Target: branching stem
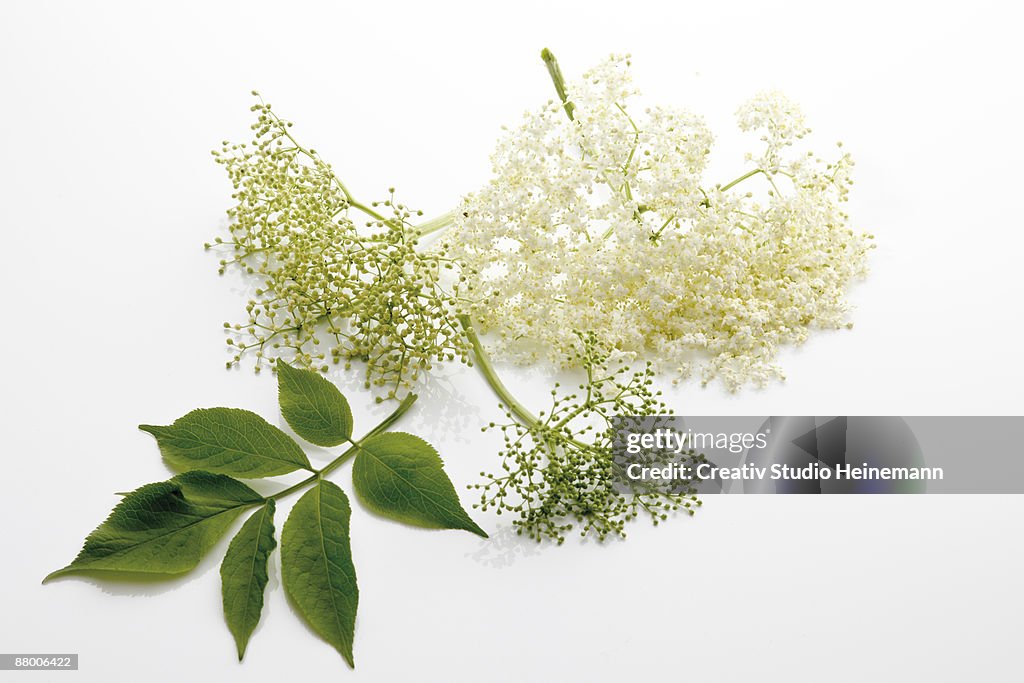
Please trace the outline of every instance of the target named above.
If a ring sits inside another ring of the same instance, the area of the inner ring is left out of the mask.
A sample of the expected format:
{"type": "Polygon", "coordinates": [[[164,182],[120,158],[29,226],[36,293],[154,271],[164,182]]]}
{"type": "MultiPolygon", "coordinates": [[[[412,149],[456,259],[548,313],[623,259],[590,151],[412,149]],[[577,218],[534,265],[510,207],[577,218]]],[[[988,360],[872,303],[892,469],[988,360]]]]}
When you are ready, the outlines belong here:
{"type": "Polygon", "coordinates": [[[267,497],[274,500],[280,499],[305,488],[309,485],[321,479],[355,455],[359,450],[363,442],[386,430],[407,412],[418,397],[414,394],[409,394],[402,401],[397,408],[380,423],[360,440],[349,440],[351,446],[329,463],[320,469],[315,471],[312,475],[294,485],[267,497]]]}

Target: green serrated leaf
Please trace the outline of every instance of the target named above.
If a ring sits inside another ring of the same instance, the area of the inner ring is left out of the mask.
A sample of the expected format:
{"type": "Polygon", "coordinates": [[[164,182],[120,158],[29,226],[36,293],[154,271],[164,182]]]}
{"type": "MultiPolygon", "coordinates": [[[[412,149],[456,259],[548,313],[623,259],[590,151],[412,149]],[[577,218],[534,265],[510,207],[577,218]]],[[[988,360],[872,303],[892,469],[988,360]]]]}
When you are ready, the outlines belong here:
{"type": "MultiPolygon", "coordinates": [[[[208,475],[213,479],[190,476],[184,483],[174,480],[149,484],[129,493],[121,500],[107,519],[88,536],[81,551],[71,564],[50,574],[46,580],[62,575],[85,572],[180,574],[193,569],[242,511],[246,504],[216,498],[212,493],[213,489],[241,491],[234,486],[245,486],[239,482],[215,481],[218,477],[229,480],[222,475],[208,475]],[[205,491],[199,502],[189,501],[185,491],[205,491]]],[[[263,500],[250,488],[248,496],[257,501],[263,500]]]]}
{"type": "Polygon", "coordinates": [[[169,481],[179,486],[186,500],[196,505],[224,509],[263,502],[264,498],[254,490],[245,484],[228,476],[199,470],[194,470],[176,475],[169,481]]]}
{"type": "Polygon", "coordinates": [[[249,638],[259,622],[264,602],[264,593],[268,580],[268,558],[276,546],[273,521],[275,506],[274,500],[268,499],[265,504],[250,517],[231,541],[221,566],[222,592],[223,609],[228,626],[235,639],[239,661],[243,658],[249,638]]]}
{"type": "Polygon", "coordinates": [[[245,410],[225,408],[195,409],[168,426],[140,425],[140,429],[155,436],[164,458],[174,467],[181,470],[202,470],[246,478],[257,478],[281,475],[300,469],[312,470],[308,459],[298,444],[282,431],[254,413],[245,410]]]}
{"type": "Polygon", "coordinates": [[[398,432],[388,432],[368,438],[360,446],[353,468],[353,483],[358,497],[372,510],[400,521],[429,528],[462,529],[486,538],[487,534],[470,518],[461,505],[453,485],[444,471],[442,461],[436,450],[420,437],[398,432]]]}
{"type": "Polygon", "coordinates": [[[279,403],[285,420],[299,436],[313,444],[326,447],[336,446],[348,440],[352,435],[353,421],[348,401],[335,386],[317,373],[311,371],[296,369],[279,360],[276,364],[279,383],[279,403]]]}
{"type": "Polygon", "coordinates": [[[300,498],[293,508],[283,528],[281,550],[282,578],[285,589],[300,615],[308,622],[315,632],[335,648],[354,669],[353,641],[358,599],[358,590],[349,541],[350,505],[343,491],[330,481],[322,480],[300,498]]]}

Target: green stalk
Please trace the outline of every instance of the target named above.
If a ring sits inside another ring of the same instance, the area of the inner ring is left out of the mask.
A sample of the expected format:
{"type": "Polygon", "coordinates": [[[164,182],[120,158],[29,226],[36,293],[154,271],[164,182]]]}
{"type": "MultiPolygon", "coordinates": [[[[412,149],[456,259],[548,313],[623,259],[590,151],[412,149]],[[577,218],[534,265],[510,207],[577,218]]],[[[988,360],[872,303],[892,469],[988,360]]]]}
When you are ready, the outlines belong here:
{"type": "Polygon", "coordinates": [[[493,391],[507,408],[521,420],[530,424],[538,424],[540,420],[515,398],[499,378],[494,369],[489,357],[486,353],[468,315],[463,314],[458,317],[460,323],[472,348],[476,366],[479,371],[493,391]]]}
{"type": "Polygon", "coordinates": [[[726,191],[743,181],[750,178],[755,175],[759,173],[763,173],[762,169],[755,169],[739,177],[728,183],[720,188],[721,191],[726,191]]]}
{"type": "Polygon", "coordinates": [[[570,121],[574,121],[574,104],[568,100],[564,79],[557,61],[550,49],[544,48],[541,53],[541,58],[545,63],[559,98],[570,121]]]}
{"type": "MultiPolygon", "coordinates": [[[[349,196],[348,199],[348,205],[379,221],[386,223],[390,223],[392,219],[385,218],[383,215],[371,208],[349,196]]],[[[339,180],[339,188],[341,186],[339,180]]],[[[334,177],[333,172],[331,177],[334,177]]]]}
{"type": "Polygon", "coordinates": [[[443,214],[416,226],[418,236],[421,237],[443,230],[451,225],[454,221],[455,211],[450,211],[443,214]]]}
{"type": "MultiPolygon", "coordinates": [[[[545,423],[532,413],[515,398],[497,375],[468,315],[462,314],[458,318],[473,351],[475,366],[498,398],[524,426],[544,426],[545,423]]],[[[569,442],[581,448],[589,448],[591,444],[587,444],[572,437],[568,437],[569,442]]],[[[569,419],[576,416],[572,415],[552,428],[555,432],[564,428],[569,419]]]]}

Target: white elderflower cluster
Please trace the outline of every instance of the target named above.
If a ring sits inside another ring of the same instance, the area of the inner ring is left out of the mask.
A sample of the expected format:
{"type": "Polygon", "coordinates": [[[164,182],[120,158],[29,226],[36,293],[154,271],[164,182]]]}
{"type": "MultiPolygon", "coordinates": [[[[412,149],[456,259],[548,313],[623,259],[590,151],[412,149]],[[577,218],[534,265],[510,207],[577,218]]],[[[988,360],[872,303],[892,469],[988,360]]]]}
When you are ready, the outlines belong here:
{"type": "Polygon", "coordinates": [[[780,345],[803,343],[810,329],[848,326],[845,292],[852,280],[864,276],[871,236],[853,232],[841,207],[849,192],[852,161],[847,153],[830,162],[793,148],[809,131],[797,106],[777,93],[761,93],[737,111],[741,129],[761,132],[762,152],[747,155],[748,171],[728,184],[710,184],[703,178],[713,139],[702,117],[672,106],[634,110],[638,93],[631,83],[628,57],[612,57],[573,83],[564,84],[565,99],[526,113],[521,123],[502,137],[492,157],[494,177],[485,187],[466,197],[444,242],[445,251],[470,265],[481,291],[494,292],[470,311],[484,329],[496,333],[499,354],[526,362],[542,357],[560,360],[571,354],[577,331],[593,331],[620,353],[649,355],[684,377],[698,370],[704,383],[719,377],[732,391],[745,384],[762,385],[783,374],[774,361],[780,345]]]}

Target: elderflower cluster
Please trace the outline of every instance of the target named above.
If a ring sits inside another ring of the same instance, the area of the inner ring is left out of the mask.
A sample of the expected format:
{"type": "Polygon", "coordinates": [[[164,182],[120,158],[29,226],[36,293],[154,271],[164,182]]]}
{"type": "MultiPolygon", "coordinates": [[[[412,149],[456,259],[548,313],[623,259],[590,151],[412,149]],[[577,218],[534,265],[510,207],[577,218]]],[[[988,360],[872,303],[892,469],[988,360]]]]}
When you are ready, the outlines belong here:
{"type": "Polygon", "coordinates": [[[852,231],[842,207],[851,186],[849,154],[829,162],[794,147],[809,131],[797,106],[778,93],[761,93],[738,110],[740,128],[761,133],[762,151],[747,155],[748,171],[732,182],[709,185],[704,176],[713,138],[703,118],[682,109],[656,106],[637,112],[628,58],[614,56],[565,87],[567,102],[553,101],[525,114],[521,123],[502,137],[492,157],[494,177],[485,187],[466,197],[444,242],[444,253],[471,266],[477,287],[494,295],[470,308],[484,330],[495,332],[500,354],[526,363],[541,357],[563,360],[577,342],[572,330],[593,330],[622,353],[647,354],[685,377],[698,369],[705,384],[716,376],[732,391],[747,383],[762,385],[783,375],[774,360],[781,345],[803,343],[811,329],[848,326],[845,294],[851,281],[864,275],[872,237],[852,231]]]}
{"type": "Polygon", "coordinates": [[[253,107],[257,115],[252,143],[227,144],[213,155],[227,172],[234,188],[229,239],[218,238],[206,248],[229,249],[229,256],[220,261],[220,273],[232,265],[258,277],[260,284],[246,306],[247,322],[224,325],[234,355],[228,366],[236,365],[247,353],[254,356],[257,370],[273,357],[326,372],[328,362],[349,364],[354,358],[366,363],[367,385],[381,387],[388,398],[405,391],[437,361],[467,360],[467,347],[454,313],[466,288],[461,275],[446,276],[446,271],[455,271],[453,262],[442,255],[417,251],[417,229],[408,223],[413,212],[395,201],[393,188],[387,200],[367,206],[358,202],[315,151],[304,147],[290,134],[291,123],[281,119],[262,101],[253,107]],[[368,218],[361,226],[351,217],[355,212],[368,218]]]}
{"type": "MultiPolygon", "coordinates": [[[[700,503],[692,483],[670,491],[654,486],[623,491],[614,449],[624,420],[634,421],[667,414],[669,410],[660,398],[661,392],[653,389],[654,372],[649,362],[639,371],[631,371],[625,359],[600,340],[596,334],[575,332],[570,361],[585,371],[587,380],[571,393],[560,393],[558,383],[552,391],[552,408],[533,420],[518,419],[511,410],[506,410],[507,423],[483,428],[501,430],[505,439],[500,473],[480,472],[485,482],[468,487],[482,491],[476,509],[515,513],[517,532],[538,541],[548,538],[562,544],[568,532],[578,525],[580,535],[594,534],[602,541],[609,535],[626,537],[625,523],[644,515],[656,525],[677,510],[693,515],[700,503]]],[[[703,456],[692,454],[692,462],[705,462],[703,456]]]]}

